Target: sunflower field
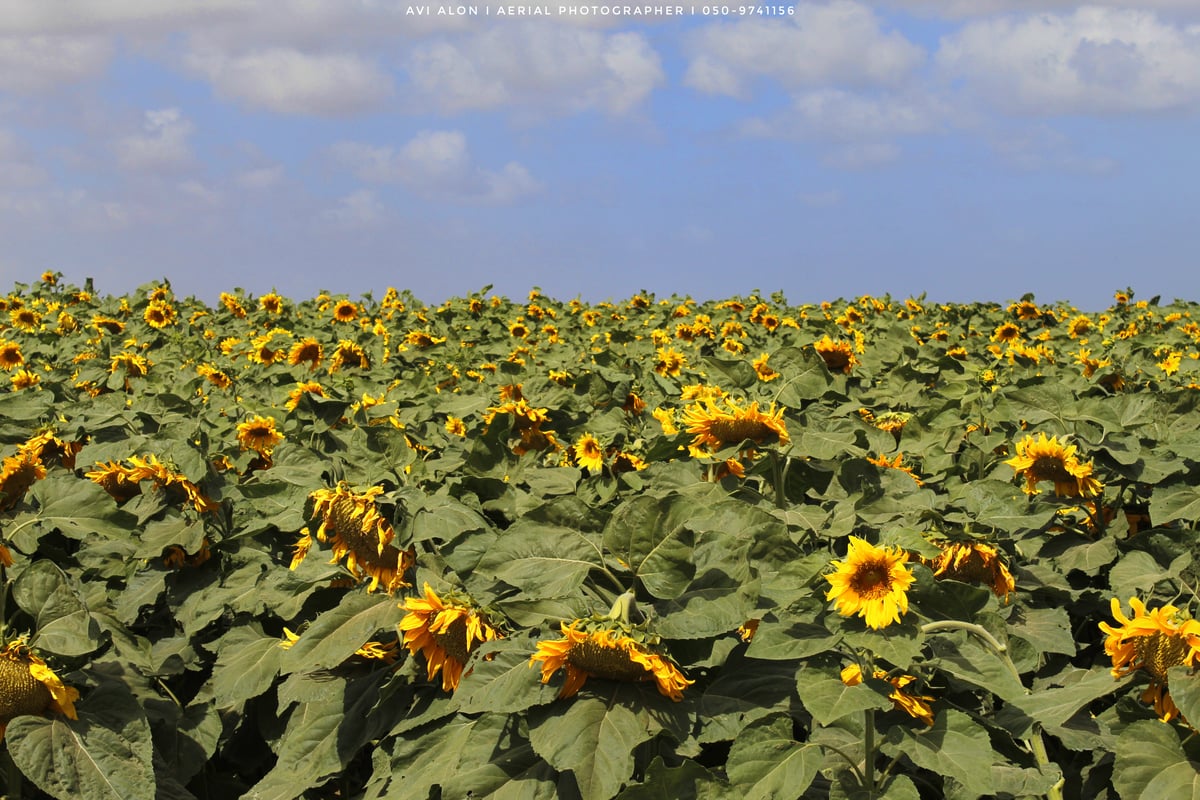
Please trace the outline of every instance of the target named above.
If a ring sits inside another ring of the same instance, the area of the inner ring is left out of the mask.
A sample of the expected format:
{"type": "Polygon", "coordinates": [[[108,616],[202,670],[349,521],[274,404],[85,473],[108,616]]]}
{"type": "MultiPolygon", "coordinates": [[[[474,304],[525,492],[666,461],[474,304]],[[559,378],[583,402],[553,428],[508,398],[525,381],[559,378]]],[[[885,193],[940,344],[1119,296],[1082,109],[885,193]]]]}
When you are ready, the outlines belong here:
{"type": "Polygon", "coordinates": [[[0,297],[0,778],[5,798],[116,799],[468,798],[1199,798],[1200,634],[1200,304],[1136,299],[1124,289],[1102,313],[1037,300],[949,305],[883,296],[792,306],[779,293],[706,301],[639,294],[616,303],[504,298],[484,289],[433,307],[392,288],[381,297],[324,293],[307,301],[231,290],[215,305],[176,296],[166,280],[114,297],[49,273],[0,297]]]}

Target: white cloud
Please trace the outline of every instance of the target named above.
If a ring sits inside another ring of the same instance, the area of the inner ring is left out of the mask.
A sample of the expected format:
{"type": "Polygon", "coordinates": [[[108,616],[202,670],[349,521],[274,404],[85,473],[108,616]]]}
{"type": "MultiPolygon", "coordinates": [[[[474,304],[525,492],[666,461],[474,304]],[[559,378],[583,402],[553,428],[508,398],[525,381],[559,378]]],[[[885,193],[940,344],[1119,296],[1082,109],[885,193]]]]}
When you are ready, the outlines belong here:
{"type": "Polygon", "coordinates": [[[990,145],[994,152],[1010,165],[1025,171],[1050,171],[1096,175],[1106,175],[1114,173],[1120,166],[1114,158],[1089,155],[1083,152],[1063,134],[1045,125],[1039,125],[1016,131],[1010,131],[991,137],[990,145]]]}
{"type": "Polygon", "coordinates": [[[968,88],[1010,111],[1045,115],[1158,111],[1200,108],[1200,27],[1187,27],[1164,21],[1152,12],[1089,7],[1067,15],[1048,14],[974,21],[942,40],[937,56],[938,64],[951,79],[965,79],[968,88]]]}
{"type": "Polygon", "coordinates": [[[179,183],[177,187],[181,194],[200,205],[214,207],[220,205],[222,201],[221,193],[196,180],[189,180],[179,183]]]}
{"type": "Polygon", "coordinates": [[[831,167],[849,170],[865,170],[885,165],[895,161],[902,155],[899,146],[891,142],[869,142],[849,145],[833,149],[822,157],[822,162],[831,167]]]}
{"type": "Polygon", "coordinates": [[[47,176],[44,170],[34,162],[34,157],[30,149],[14,135],[4,129],[0,129],[0,188],[9,189],[25,189],[43,184],[46,180],[47,176]]]}
{"type": "Polygon", "coordinates": [[[798,4],[795,15],[786,19],[755,19],[707,25],[695,31],[687,41],[691,56],[684,83],[706,93],[740,96],[747,94],[749,80],[759,77],[772,78],[788,89],[822,86],[895,86],[903,82],[925,61],[925,51],[896,31],[884,31],[880,18],[866,6],[851,0],[835,0],[827,4],[798,4]]]}
{"type": "Polygon", "coordinates": [[[263,190],[276,185],[283,180],[284,170],[281,164],[274,166],[245,170],[237,174],[235,181],[239,187],[252,190],[263,190]]]}
{"type": "Polygon", "coordinates": [[[338,200],[337,206],[321,212],[321,219],[337,228],[352,230],[374,227],[384,221],[385,209],[372,190],[358,190],[338,200]]]}
{"type": "Polygon", "coordinates": [[[514,22],[494,25],[490,29],[452,42],[441,40],[417,45],[406,64],[419,103],[431,104],[445,112],[506,107],[549,113],[576,112],[597,109],[613,115],[629,114],[666,80],[658,55],[641,33],[625,32],[611,34],[556,25],[514,22]]]}
{"type": "Polygon", "coordinates": [[[422,131],[398,150],[354,142],[340,142],[331,149],[334,157],[363,181],[378,183],[396,183],[425,195],[447,197],[465,201],[495,204],[510,203],[537,192],[541,187],[524,166],[512,161],[497,171],[483,168],[475,163],[469,152],[465,134],[456,130],[422,131]]]}
{"type": "MultiPolygon", "coordinates": [[[[1083,5],[1079,0],[884,0],[880,5],[926,15],[955,18],[990,16],[1002,13],[1029,13],[1073,10],[1083,5]]],[[[1200,11],[1195,0],[1088,0],[1087,6],[1129,9],[1141,9],[1197,15],[1200,11]]]]}
{"type": "Polygon", "coordinates": [[[52,36],[38,35],[28,36],[0,35],[0,91],[33,92],[45,90],[60,84],[75,82],[99,74],[110,58],[113,50],[111,43],[103,37],[91,36],[52,36]]]}
{"type": "Polygon", "coordinates": [[[392,94],[391,78],[367,58],[354,54],[311,54],[288,48],[267,48],[233,56],[219,49],[201,46],[184,57],[187,67],[210,80],[219,95],[250,107],[279,113],[330,116],[358,113],[378,107],[392,94]]]}
{"type": "Polygon", "coordinates": [[[192,156],[188,140],[194,129],[192,123],[186,119],[177,107],[157,110],[147,110],[144,115],[144,134],[129,136],[117,141],[114,146],[119,163],[123,168],[137,170],[153,170],[173,169],[190,163],[192,156]]]}

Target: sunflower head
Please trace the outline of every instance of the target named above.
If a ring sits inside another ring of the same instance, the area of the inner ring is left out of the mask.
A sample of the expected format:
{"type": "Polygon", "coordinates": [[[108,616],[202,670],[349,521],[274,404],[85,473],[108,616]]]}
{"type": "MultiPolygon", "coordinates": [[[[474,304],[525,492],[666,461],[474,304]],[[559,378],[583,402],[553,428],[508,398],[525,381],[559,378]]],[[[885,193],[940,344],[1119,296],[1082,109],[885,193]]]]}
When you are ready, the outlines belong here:
{"type": "Polygon", "coordinates": [[[314,504],[313,515],[321,519],[316,539],[332,544],[334,562],[345,560],[346,568],[359,579],[372,578],[368,591],[374,591],[381,586],[390,594],[400,587],[409,585],[404,580],[404,574],[415,564],[415,551],[412,547],[403,551],[391,545],[394,535],[393,527],[379,512],[374,499],[383,492],[382,487],[372,487],[361,493],[354,492],[345,483],[340,483],[335,489],[319,489],[309,495],[314,504]]]}
{"type": "Polygon", "coordinates": [[[21,642],[12,642],[0,652],[0,739],[4,729],[13,718],[25,715],[37,715],[50,711],[62,714],[71,719],[78,719],[73,703],[80,698],[77,690],[64,684],[45,662],[21,642]]]}
{"type": "Polygon", "coordinates": [[[1023,477],[1025,481],[1023,491],[1027,494],[1034,495],[1039,493],[1038,484],[1043,481],[1052,481],[1056,496],[1087,497],[1098,495],[1103,489],[1102,483],[1092,476],[1093,467],[1091,462],[1082,463],[1076,455],[1077,447],[1059,441],[1057,437],[1048,437],[1043,433],[1039,433],[1036,438],[1028,435],[1016,444],[1016,455],[1004,462],[1015,470],[1015,477],[1023,477]]]}
{"type": "Polygon", "coordinates": [[[1015,580],[1001,557],[997,548],[991,545],[975,542],[966,543],[940,542],[941,553],[933,559],[922,559],[930,568],[936,577],[956,580],[961,582],[987,585],[996,596],[1006,600],[1015,589],[1015,580]]]}
{"type": "Polygon", "coordinates": [[[454,691],[460,683],[466,662],[482,643],[504,637],[489,615],[470,600],[453,593],[446,593],[440,598],[428,584],[424,583],[424,597],[408,597],[402,607],[408,612],[398,625],[404,644],[414,656],[420,652],[426,661],[427,677],[432,681],[440,670],[442,674],[443,691],[454,691]]]}
{"type": "Polygon", "coordinates": [[[333,319],[338,322],[352,322],[359,316],[359,307],[354,303],[347,300],[337,302],[333,309],[333,319]]]}
{"type": "MultiPolygon", "coordinates": [[[[901,673],[895,674],[876,668],[872,672],[872,678],[890,683],[894,690],[889,695],[896,709],[903,710],[915,719],[919,719],[929,726],[934,725],[934,717],[931,706],[934,698],[912,694],[904,690],[918,679],[913,676],[901,673]]],[[[843,683],[847,686],[854,686],[863,683],[863,673],[860,664],[854,663],[843,669],[840,676],[843,683]]]]}
{"type": "Polygon", "coordinates": [[[840,372],[848,375],[859,362],[855,354],[853,345],[844,341],[834,341],[827,333],[823,338],[814,343],[813,347],[825,363],[830,372],[840,372]]]}
{"type": "Polygon", "coordinates": [[[239,444],[242,450],[254,450],[261,456],[268,457],[272,451],[285,437],[275,429],[276,422],[273,418],[257,416],[238,424],[237,429],[237,436],[239,444]]]}
{"type": "Polygon", "coordinates": [[[707,399],[690,406],[685,410],[683,420],[687,432],[694,436],[692,444],[697,447],[708,447],[715,451],[748,440],[761,444],[776,437],[781,445],[786,445],[790,441],[782,409],[776,409],[774,404],[764,412],[759,410],[757,401],[744,407],[728,399],[724,400],[723,409],[715,400],[707,399]]]}
{"type": "Polygon", "coordinates": [[[590,433],[584,433],[573,445],[572,450],[579,465],[587,469],[589,473],[594,475],[602,471],[604,464],[604,451],[598,439],[590,433]]]}
{"type": "Polygon", "coordinates": [[[0,368],[7,372],[20,367],[25,363],[19,343],[0,340],[0,368]]]}
{"type": "Polygon", "coordinates": [[[0,470],[0,512],[13,508],[36,481],[45,477],[46,470],[38,454],[32,451],[19,451],[17,455],[4,458],[0,470]]]}
{"type": "Polygon", "coordinates": [[[1138,670],[1146,672],[1152,679],[1143,697],[1143,701],[1153,704],[1157,716],[1164,722],[1178,716],[1179,712],[1168,691],[1167,672],[1171,667],[1180,666],[1194,667],[1200,654],[1200,622],[1170,604],[1151,610],[1136,596],[1130,599],[1133,617],[1126,617],[1117,598],[1111,599],[1111,613],[1118,626],[1100,622],[1099,629],[1106,634],[1105,651],[1112,661],[1112,676],[1119,678],[1138,670]]]}
{"type": "Polygon", "coordinates": [[[858,537],[850,536],[848,553],[844,560],[830,562],[835,571],[825,576],[831,587],[826,594],[826,600],[834,600],[837,611],[843,616],[857,615],[864,618],[868,627],[877,630],[898,621],[908,609],[907,592],[915,578],[905,565],[907,553],[899,548],[877,547],[858,537]]]}

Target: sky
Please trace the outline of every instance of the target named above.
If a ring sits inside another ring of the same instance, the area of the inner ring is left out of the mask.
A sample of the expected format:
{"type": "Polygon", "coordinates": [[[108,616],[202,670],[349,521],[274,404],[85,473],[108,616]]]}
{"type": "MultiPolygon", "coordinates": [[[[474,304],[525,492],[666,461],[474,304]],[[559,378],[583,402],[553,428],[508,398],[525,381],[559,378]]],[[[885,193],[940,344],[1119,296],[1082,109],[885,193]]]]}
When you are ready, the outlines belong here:
{"type": "Polygon", "coordinates": [[[585,4],[377,0],[0,0],[0,292],[52,270],[111,295],[166,278],[176,293],[209,301],[234,288],[304,299],[325,290],[354,297],[396,286],[431,304],[484,289],[520,299],[534,286],[555,299],[619,300],[641,291],[708,299],[778,291],[795,304],[872,294],[950,302],[1005,301],[1023,296],[1099,310],[1127,286],[1140,298],[1200,300],[1200,0],[1100,0],[1088,6],[1057,0],[833,0],[778,6],[715,6],[689,2],[616,7],[585,4]]]}

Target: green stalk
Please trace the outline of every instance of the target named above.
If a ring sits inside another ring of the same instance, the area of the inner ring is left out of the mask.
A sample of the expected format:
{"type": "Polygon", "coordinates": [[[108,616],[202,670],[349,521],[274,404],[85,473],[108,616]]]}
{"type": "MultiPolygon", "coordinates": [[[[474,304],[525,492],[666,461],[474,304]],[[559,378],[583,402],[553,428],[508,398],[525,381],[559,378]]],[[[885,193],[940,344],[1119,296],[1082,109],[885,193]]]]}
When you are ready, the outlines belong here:
{"type": "MultiPolygon", "coordinates": [[[[983,627],[976,624],[953,620],[942,620],[924,624],[921,629],[923,633],[932,633],[941,630],[963,630],[975,636],[985,643],[1006,666],[1017,682],[1023,686],[1020,674],[1007,652],[1007,648],[983,627]]],[[[1050,762],[1042,734],[1041,725],[1033,723],[1033,737],[1024,741],[1033,754],[1039,767],[1044,768],[1050,766],[1050,762]]],[[[1064,780],[1060,781],[1052,786],[1046,796],[1050,800],[1063,800],[1062,788],[1064,780]]],[[[1032,694],[1027,688],[1025,694],[1032,694]]]]}
{"type": "Polygon", "coordinates": [[[864,753],[865,757],[863,782],[869,797],[874,797],[876,792],[875,779],[875,726],[874,722],[875,710],[870,708],[864,711],[864,753]]]}

